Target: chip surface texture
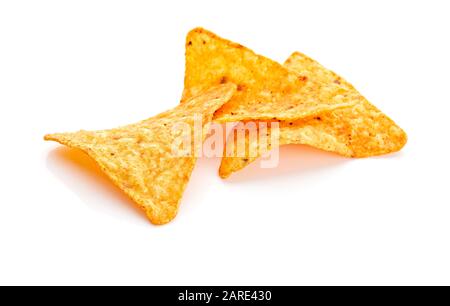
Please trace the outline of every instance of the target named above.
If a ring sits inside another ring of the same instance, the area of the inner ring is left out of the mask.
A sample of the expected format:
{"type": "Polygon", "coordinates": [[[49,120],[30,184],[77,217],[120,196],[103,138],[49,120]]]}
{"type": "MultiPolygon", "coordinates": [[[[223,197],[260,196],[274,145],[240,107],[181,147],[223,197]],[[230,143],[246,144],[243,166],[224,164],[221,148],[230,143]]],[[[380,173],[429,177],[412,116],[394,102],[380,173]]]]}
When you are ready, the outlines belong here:
{"type": "MultiPolygon", "coordinates": [[[[347,157],[360,158],[375,156],[397,152],[403,148],[407,141],[407,134],[392,120],[373,105],[365,98],[349,83],[335,73],[327,69],[314,60],[296,51],[286,62],[284,66],[295,72],[298,76],[310,80],[306,87],[313,91],[317,91],[319,96],[326,96],[339,94],[345,96],[349,100],[353,102],[353,106],[329,111],[313,117],[294,121],[280,121],[279,144],[304,144],[347,157]]],[[[223,178],[227,178],[233,173],[242,169],[257,159],[259,156],[247,156],[243,157],[224,157],[220,166],[219,175],[223,178]]],[[[247,146],[258,147],[257,139],[250,139],[246,138],[247,146]]],[[[232,140],[227,142],[227,150],[235,151],[236,142],[232,140]]],[[[269,141],[267,148],[262,148],[262,152],[273,149],[269,141]]]]}
{"type": "MultiPolygon", "coordinates": [[[[81,131],[74,133],[53,134],[45,136],[45,140],[55,141],[72,148],[80,149],[93,158],[110,179],[144,210],[152,223],[157,224],[164,224],[170,222],[177,214],[180,201],[194,167],[197,158],[193,155],[182,157],[172,155],[172,145],[175,139],[172,129],[177,124],[186,124],[193,129],[196,116],[201,115],[202,121],[203,139],[208,131],[214,112],[231,98],[237,88],[232,84],[226,84],[208,90],[169,111],[138,123],[115,129],[100,131],[81,131]]],[[[193,136],[191,140],[192,149],[196,146],[193,136]]]]}
{"type": "Polygon", "coordinates": [[[222,38],[202,28],[197,28],[188,33],[186,41],[186,65],[183,101],[212,86],[230,82],[237,85],[237,91],[231,100],[216,112],[214,120],[221,123],[254,120],[297,120],[327,111],[352,105],[353,101],[338,92],[323,92],[307,79],[290,70],[276,62],[255,53],[246,47],[222,38]]]}

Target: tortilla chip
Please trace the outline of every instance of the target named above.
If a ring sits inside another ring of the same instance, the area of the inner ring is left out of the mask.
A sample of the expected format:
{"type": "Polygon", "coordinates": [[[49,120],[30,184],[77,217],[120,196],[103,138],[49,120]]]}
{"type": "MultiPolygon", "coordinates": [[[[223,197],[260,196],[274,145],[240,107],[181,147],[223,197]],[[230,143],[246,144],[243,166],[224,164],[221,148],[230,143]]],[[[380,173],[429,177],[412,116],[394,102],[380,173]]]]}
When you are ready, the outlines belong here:
{"type": "MultiPolygon", "coordinates": [[[[279,144],[304,144],[335,153],[348,157],[360,158],[387,154],[399,151],[407,143],[407,134],[389,118],[366,100],[352,85],[339,76],[303,54],[296,52],[286,61],[285,66],[293,71],[315,83],[314,88],[319,88],[321,92],[340,92],[356,103],[353,107],[340,109],[304,120],[280,122],[280,137],[279,144]]],[[[219,173],[221,177],[225,178],[256,160],[259,156],[247,156],[245,157],[223,157],[219,173]]],[[[227,145],[232,147],[226,150],[235,151],[235,142],[231,139],[227,145]]],[[[272,148],[269,142],[265,149],[269,152],[272,148]]],[[[253,143],[246,145],[259,146],[253,143]]],[[[253,138],[253,142],[258,141],[253,138]]],[[[260,150],[264,153],[264,148],[260,150]]]]}
{"type": "Polygon", "coordinates": [[[216,112],[214,119],[218,123],[252,120],[296,120],[331,110],[353,105],[353,99],[349,99],[345,94],[344,90],[331,92],[320,91],[319,87],[309,81],[307,77],[302,76],[265,57],[256,54],[248,48],[219,37],[204,29],[198,28],[193,30],[187,35],[186,48],[186,58],[185,87],[182,102],[207,88],[216,85],[230,82],[237,84],[238,90],[231,100],[216,112]]]}
{"type": "MultiPolygon", "coordinates": [[[[139,123],[115,129],[95,132],[83,131],[72,133],[54,134],[45,136],[45,140],[52,140],[73,148],[81,149],[97,162],[100,167],[116,185],[141,207],[145,210],[150,221],[155,224],[164,224],[169,222],[176,216],[180,200],[188,182],[197,158],[193,155],[185,157],[172,156],[172,146],[175,139],[178,135],[173,135],[173,129],[177,124],[184,123],[193,128],[195,118],[202,115],[200,123],[203,130],[203,141],[211,122],[214,112],[231,98],[236,89],[235,85],[228,84],[213,88],[197,96],[169,111],[139,123]]],[[[191,137],[191,145],[194,150],[194,138],[191,137]]]]}

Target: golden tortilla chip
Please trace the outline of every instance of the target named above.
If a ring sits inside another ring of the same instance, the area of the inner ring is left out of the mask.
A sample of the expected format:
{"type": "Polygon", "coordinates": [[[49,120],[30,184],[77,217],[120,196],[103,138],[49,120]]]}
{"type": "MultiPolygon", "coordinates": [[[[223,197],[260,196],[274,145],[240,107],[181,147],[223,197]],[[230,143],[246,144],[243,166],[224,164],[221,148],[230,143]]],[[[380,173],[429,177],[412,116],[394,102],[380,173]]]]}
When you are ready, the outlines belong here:
{"type": "Polygon", "coordinates": [[[331,110],[353,105],[353,101],[340,92],[328,92],[322,91],[313,83],[309,82],[307,77],[302,76],[265,57],[256,54],[248,48],[219,37],[203,28],[193,29],[187,36],[186,47],[186,58],[185,87],[183,97],[183,101],[212,86],[229,82],[237,84],[238,91],[231,100],[216,112],[214,119],[218,123],[252,120],[296,120],[331,110]]]}
{"type": "MultiPolygon", "coordinates": [[[[180,105],[172,110],[136,124],[110,130],[90,132],[84,131],[73,133],[54,134],[45,136],[45,140],[52,140],[73,148],[81,149],[97,162],[100,167],[116,185],[141,207],[145,210],[150,221],[155,224],[164,224],[169,222],[176,216],[180,200],[188,182],[197,158],[193,155],[182,157],[172,155],[174,140],[181,135],[174,135],[175,125],[184,124],[192,130],[196,121],[200,117],[200,127],[203,131],[203,140],[209,128],[214,112],[231,98],[236,89],[235,85],[228,84],[213,88],[199,95],[180,105]]],[[[194,142],[195,138],[191,136],[190,143],[192,148],[196,150],[194,142]]]]}
{"type": "MultiPolygon", "coordinates": [[[[299,77],[304,77],[314,83],[313,88],[319,88],[321,94],[328,95],[332,92],[339,92],[357,103],[353,107],[340,109],[304,120],[280,122],[280,144],[304,144],[345,156],[359,158],[381,155],[399,151],[407,143],[407,134],[389,118],[366,100],[352,85],[336,74],[305,55],[296,52],[286,61],[285,66],[297,73],[299,77]]],[[[243,168],[258,158],[258,156],[246,156],[242,157],[224,157],[219,171],[220,177],[225,178],[243,168]]],[[[227,151],[236,152],[236,143],[231,139],[227,144],[227,151]]],[[[250,140],[246,139],[247,145],[255,147],[257,139],[250,140]],[[254,142],[249,145],[249,141],[254,142]]],[[[270,142],[262,152],[272,149],[270,142]]]]}

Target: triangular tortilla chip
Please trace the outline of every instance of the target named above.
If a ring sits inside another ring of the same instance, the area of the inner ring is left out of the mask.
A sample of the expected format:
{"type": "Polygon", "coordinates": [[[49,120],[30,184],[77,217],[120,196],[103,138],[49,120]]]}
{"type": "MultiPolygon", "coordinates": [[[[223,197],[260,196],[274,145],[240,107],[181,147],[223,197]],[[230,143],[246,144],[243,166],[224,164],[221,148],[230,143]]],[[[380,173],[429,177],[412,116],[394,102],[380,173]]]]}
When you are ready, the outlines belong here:
{"type": "Polygon", "coordinates": [[[320,87],[314,87],[315,83],[308,82],[308,79],[267,58],[256,54],[247,48],[222,38],[206,30],[200,28],[192,30],[187,36],[186,47],[186,58],[185,87],[183,97],[183,101],[212,86],[229,82],[237,84],[238,91],[229,102],[216,112],[214,120],[219,123],[252,120],[296,120],[335,109],[353,105],[353,101],[339,92],[320,92],[320,87]]]}
{"type": "MultiPolygon", "coordinates": [[[[172,156],[172,145],[177,135],[173,135],[173,126],[186,123],[192,131],[196,118],[201,118],[200,125],[203,130],[203,141],[215,111],[230,99],[236,90],[235,85],[227,84],[209,90],[169,111],[139,123],[115,129],[95,132],[83,131],[72,133],[54,134],[45,136],[45,140],[52,140],[73,148],[81,149],[97,162],[100,167],[118,187],[124,191],[129,197],[145,210],[150,221],[155,224],[164,224],[170,222],[177,214],[179,203],[194,167],[196,160],[196,156],[180,157],[172,156]]],[[[191,146],[198,145],[194,143],[195,138],[191,137],[191,146]]]]}
{"type": "MultiPolygon", "coordinates": [[[[366,100],[352,85],[336,74],[305,55],[296,52],[284,63],[286,67],[296,72],[298,76],[307,78],[312,82],[317,84],[313,87],[318,88],[327,95],[331,92],[340,92],[356,103],[353,107],[340,109],[311,118],[309,120],[287,121],[280,123],[280,137],[279,144],[304,144],[345,156],[359,158],[381,155],[399,151],[407,143],[407,134],[389,118],[366,100]]],[[[223,179],[243,168],[258,158],[258,156],[246,156],[242,157],[223,157],[219,173],[223,179]]],[[[230,141],[226,144],[231,152],[236,151],[236,142],[230,141]]],[[[269,144],[263,152],[273,149],[269,144]]],[[[259,146],[256,142],[250,146],[259,146]]],[[[253,138],[253,142],[258,141],[253,138]]],[[[248,145],[249,139],[246,139],[248,145]]]]}

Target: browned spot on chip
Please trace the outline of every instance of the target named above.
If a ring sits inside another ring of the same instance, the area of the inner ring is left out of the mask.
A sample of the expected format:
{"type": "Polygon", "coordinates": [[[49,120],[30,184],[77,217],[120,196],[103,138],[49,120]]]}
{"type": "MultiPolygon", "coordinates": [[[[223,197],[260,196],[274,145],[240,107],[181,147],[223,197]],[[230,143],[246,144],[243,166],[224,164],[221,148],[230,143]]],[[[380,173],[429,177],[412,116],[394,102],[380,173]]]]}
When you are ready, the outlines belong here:
{"type": "Polygon", "coordinates": [[[240,83],[237,87],[237,91],[241,91],[245,90],[245,85],[241,84],[240,83]]]}

